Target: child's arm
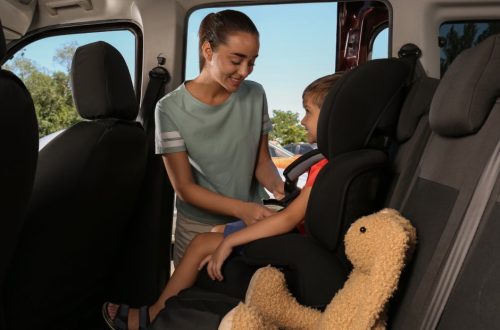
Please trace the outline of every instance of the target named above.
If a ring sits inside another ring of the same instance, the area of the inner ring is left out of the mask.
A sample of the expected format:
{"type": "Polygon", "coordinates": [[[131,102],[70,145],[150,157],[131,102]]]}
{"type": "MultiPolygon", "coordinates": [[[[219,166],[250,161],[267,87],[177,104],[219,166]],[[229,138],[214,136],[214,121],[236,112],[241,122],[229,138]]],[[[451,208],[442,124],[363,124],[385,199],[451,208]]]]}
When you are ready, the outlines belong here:
{"type": "Polygon", "coordinates": [[[204,259],[200,265],[201,267],[208,262],[207,270],[211,278],[221,281],[223,277],[221,273],[221,268],[224,262],[231,252],[234,247],[248,243],[258,239],[274,236],[286,233],[290,231],[302,221],[304,217],[311,189],[311,187],[305,187],[299,195],[286,209],[252,225],[245,228],[226,237],[220,244],[213,254],[204,259]]]}

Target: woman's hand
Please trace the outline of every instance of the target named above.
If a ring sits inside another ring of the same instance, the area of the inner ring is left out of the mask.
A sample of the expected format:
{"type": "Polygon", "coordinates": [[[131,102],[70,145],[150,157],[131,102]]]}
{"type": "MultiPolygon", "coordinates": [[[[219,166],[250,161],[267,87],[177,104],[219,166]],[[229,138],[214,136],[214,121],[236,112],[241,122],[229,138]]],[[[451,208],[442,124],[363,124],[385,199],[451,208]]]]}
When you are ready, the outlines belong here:
{"type": "Polygon", "coordinates": [[[228,257],[231,253],[233,249],[230,245],[226,243],[226,239],[219,244],[219,245],[212,255],[205,257],[199,265],[199,269],[202,269],[207,264],[207,272],[210,278],[213,280],[223,281],[223,277],[221,272],[221,268],[223,264],[228,257]]]}
{"type": "Polygon", "coordinates": [[[248,202],[243,202],[242,207],[238,211],[237,217],[243,221],[248,227],[256,222],[268,217],[272,215],[276,212],[260,204],[248,202]]]}

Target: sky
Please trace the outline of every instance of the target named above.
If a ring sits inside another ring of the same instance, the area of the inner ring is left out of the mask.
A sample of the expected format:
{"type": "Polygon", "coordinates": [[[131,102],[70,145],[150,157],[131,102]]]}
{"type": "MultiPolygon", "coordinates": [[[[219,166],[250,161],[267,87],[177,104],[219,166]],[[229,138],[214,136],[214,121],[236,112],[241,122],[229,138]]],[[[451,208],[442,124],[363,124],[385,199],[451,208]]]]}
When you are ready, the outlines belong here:
{"type": "MultiPolygon", "coordinates": [[[[272,110],[288,110],[298,113],[300,119],[304,114],[301,97],[303,89],[315,79],[334,72],[335,66],[336,22],[337,4],[324,2],[319,3],[276,5],[248,6],[234,8],[244,12],[253,20],[260,33],[260,51],[253,73],[247,78],[262,83],[267,95],[269,112],[272,116],[272,110]]],[[[127,30],[110,32],[90,33],[52,37],[37,41],[25,49],[24,56],[32,59],[49,71],[64,69],[52,59],[57,48],[74,40],[80,45],[100,40],[106,41],[114,46],[123,54],[131,72],[134,72],[135,42],[134,34],[127,30]]],[[[192,13],[189,19],[187,42],[185,80],[193,79],[198,73],[198,40],[197,33],[200,22],[207,13],[226,9],[219,7],[214,9],[199,9],[192,13]]],[[[373,58],[387,57],[388,50],[387,29],[379,35],[374,46],[373,58]]]]}

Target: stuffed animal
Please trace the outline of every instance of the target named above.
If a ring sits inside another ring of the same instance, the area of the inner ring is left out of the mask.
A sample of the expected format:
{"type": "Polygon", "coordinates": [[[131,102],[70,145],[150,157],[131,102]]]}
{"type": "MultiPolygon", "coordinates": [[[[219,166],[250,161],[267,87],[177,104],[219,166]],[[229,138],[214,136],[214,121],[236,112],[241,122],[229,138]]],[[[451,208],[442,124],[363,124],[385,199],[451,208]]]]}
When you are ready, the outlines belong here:
{"type": "Polygon", "coordinates": [[[354,267],[342,289],[338,291],[323,313],[317,310],[300,305],[287,289],[284,275],[277,269],[269,266],[259,269],[253,276],[246,293],[245,304],[241,303],[226,315],[219,326],[219,330],[240,329],[341,329],[385,329],[385,306],[397,287],[401,272],[416,243],[416,229],[394,209],[385,209],[371,215],[360,218],[352,224],[345,236],[345,252],[354,267]]]}

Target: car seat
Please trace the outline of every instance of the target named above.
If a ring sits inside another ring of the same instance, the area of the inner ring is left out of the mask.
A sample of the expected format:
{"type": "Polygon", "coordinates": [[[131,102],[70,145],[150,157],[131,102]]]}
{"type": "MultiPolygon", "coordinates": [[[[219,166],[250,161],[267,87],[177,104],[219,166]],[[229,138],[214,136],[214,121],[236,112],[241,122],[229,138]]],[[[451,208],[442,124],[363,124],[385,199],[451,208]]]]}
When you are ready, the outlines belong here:
{"type": "Polygon", "coordinates": [[[135,121],[138,111],[138,105],[127,66],[121,54],[112,46],[104,42],[96,42],[77,48],[72,62],[71,78],[74,101],[79,114],[85,119],[61,133],[40,151],[33,192],[27,218],[9,275],[6,293],[8,301],[8,329],[87,329],[102,322],[100,310],[103,301],[111,299],[114,291],[115,263],[121,262],[118,257],[126,244],[124,237],[138,198],[138,194],[144,175],[146,155],[145,133],[141,125],[135,121]]]}
{"type": "MultiPolygon", "coordinates": [[[[33,185],[38,153],[38,128],[34,105],[30,95],[22,81],[11,72],[4,70],[0,68],[0,99],[2,103],[1,112],[0,134],[2,142],[2,159],[0,167],[0,179],[2,190],[0,201],[1,222],[0,239],[0,289],[3,293],[5,276],[18,241],[25,217],[33,185]]],[[[0,64],[3,63],[7,50],[1,22],[0,23],[0,64]]],[[[0,328],[4,329],[4,309],[5,301],[2,293],[0,300],[0,328]]]]}

